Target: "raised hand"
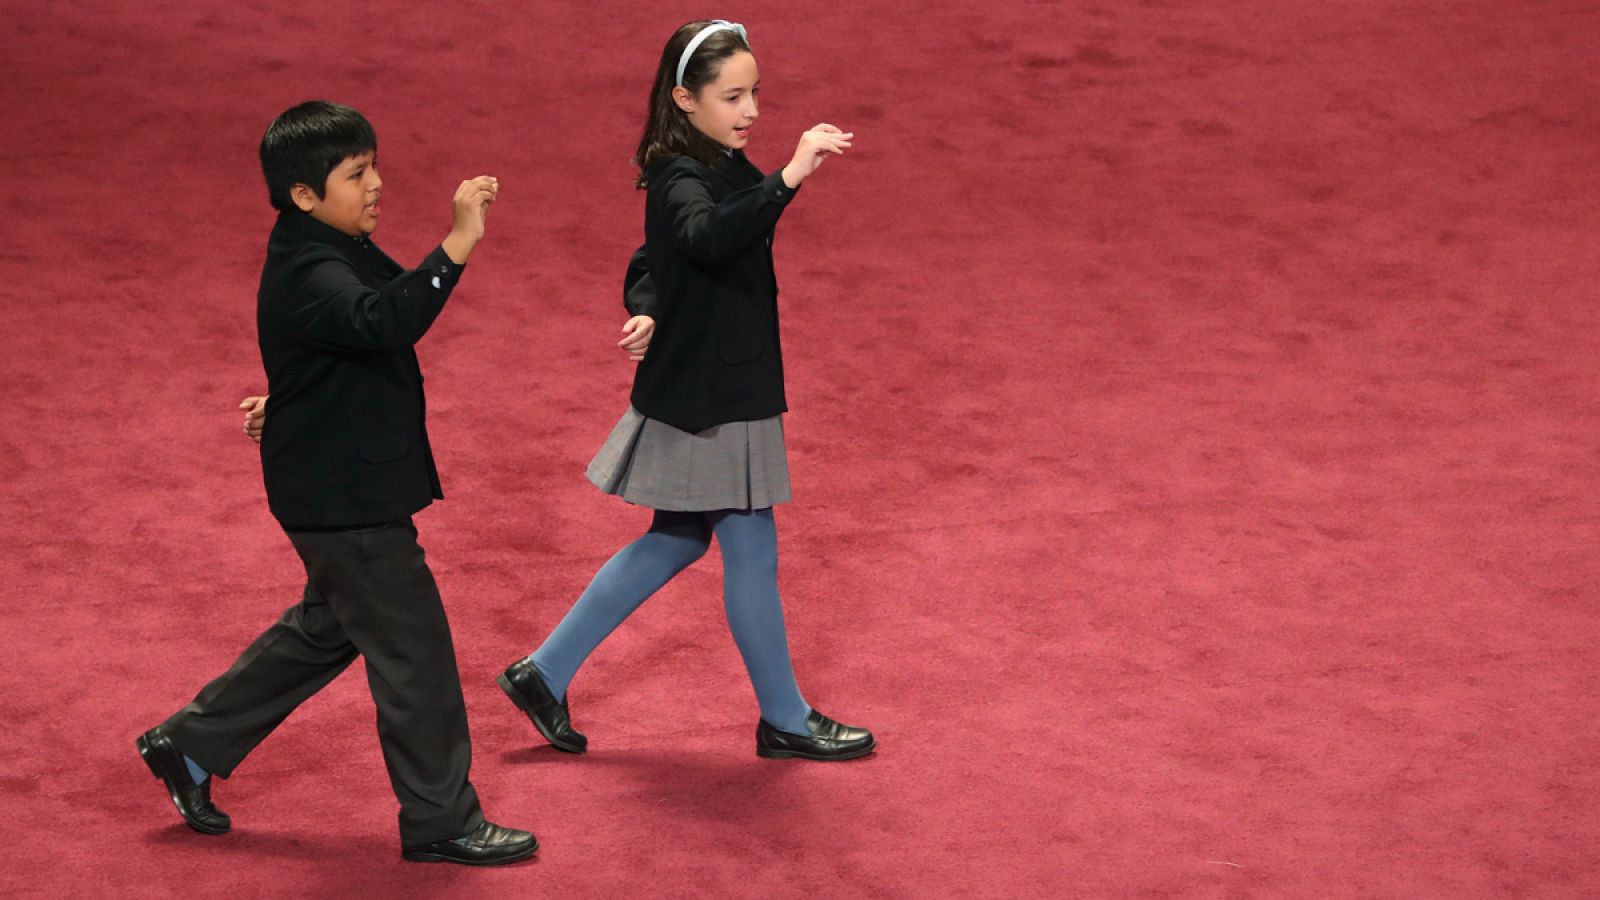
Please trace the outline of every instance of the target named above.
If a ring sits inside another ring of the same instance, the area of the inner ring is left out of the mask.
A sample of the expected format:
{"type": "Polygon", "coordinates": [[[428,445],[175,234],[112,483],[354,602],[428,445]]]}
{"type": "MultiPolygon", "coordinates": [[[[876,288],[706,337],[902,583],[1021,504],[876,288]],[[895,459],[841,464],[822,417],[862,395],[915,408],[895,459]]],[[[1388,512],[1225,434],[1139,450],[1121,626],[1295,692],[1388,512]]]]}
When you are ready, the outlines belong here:
{"type": "Polygon", "coordinates": [[[498,179],[492,176],[484,175],[461,182],[453,198],[453,223],[450,233],[442,244],[447,255],[458,264],[463,264],[485,233],[485,225],[488,208],[498,196],[498,179]]]}
{"type": "Polygon", "coordinates": [[[829,156],[839,155],[852,146],[853,132],[845,132],[829,123],[820,123],[802,134],[791,161],[782,170],[783,179],[790,188],[797,188],[808,177],[816,171],[829,156]]]}

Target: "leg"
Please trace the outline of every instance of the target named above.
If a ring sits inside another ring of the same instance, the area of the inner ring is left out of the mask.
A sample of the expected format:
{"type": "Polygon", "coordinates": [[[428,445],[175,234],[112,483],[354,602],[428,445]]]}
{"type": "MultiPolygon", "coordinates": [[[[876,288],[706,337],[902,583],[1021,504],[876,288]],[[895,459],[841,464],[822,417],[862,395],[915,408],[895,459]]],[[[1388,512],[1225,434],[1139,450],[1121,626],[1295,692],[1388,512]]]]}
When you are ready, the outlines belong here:
{"type": "Polygon", "coordinates": [[[286,610],[280,621],[261,634],[225,673],[204,687],[192,702],[136,741],[141,756],[154,775],[165,782],[169,795],[184,820],[194,829],[208,834],[225,834],[230,827],[229,817],[211,803],[209,771],[226,778],[257,744],[306,699],[343,671],[357,654],[324,598],[308,583],[300,603],[286,610]]]}
{"type": "Polygon", "coordinates": [[[749,673],[760,706],[762,719],[780,730],[807,734],[806,719],[811,711],[796,683],[788,647],[782,608],[777,586],[777,537],[772,509],[751,510],[724,510],[710,515],[724,563],[724,601],[729,626],[749,673]]]}
{"type": "Polygon", "coordinates": [[[399,821],[403,846],[421,846],[470,834],[484,823],[475,790],[469,781],[470,747],[466,716],[448,623],[438,591],[413,525],[406,521],[377,528],[340,532],[300,532],[290,535],[306,564],[312,585],[326,600],[366,664],[369,686],[376,706],[379,737],[390,779],[401,806],[399,821]]]}
{"type": "Polygon", "coordinates": [[[352,662],[357,652],[324,598],[308,582],[301,602],[285,611],[279,622],[265,630],[225,673],[204,687],[192,702],[173,715],[163,727],[177,747],[206,770],[226,778],[246,755],[300,704],[332,680],[352,662]]]}
{"type": "Polygon", "coordinates": [[[588,587],[542,645],[529,658],[543,676],[557,702],[564,700],[569,683],[587,657],[622,621],[679,572],[701,557],[709,545],[710,533],[705,514],[657,511],[649,531],[614,555],[594,577],[588,587]]]}

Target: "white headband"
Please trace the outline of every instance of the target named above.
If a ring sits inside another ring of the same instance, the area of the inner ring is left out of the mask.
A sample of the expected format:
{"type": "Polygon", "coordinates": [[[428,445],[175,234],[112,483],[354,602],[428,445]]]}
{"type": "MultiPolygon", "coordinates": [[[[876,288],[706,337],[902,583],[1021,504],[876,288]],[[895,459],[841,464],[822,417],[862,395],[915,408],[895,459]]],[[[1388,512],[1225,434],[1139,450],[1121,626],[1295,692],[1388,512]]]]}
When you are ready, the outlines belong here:
{"type": "Polygon", "coordinates": [[[736,31],[748,46],[748,36],[745,28],[742,24],[734,23],[724,20],[713,20],[712,24],[704,28],[692,38],[684,50],[677,67],[676,85],[682,87],[686,67],[693,54],[706,39],[716,32],[727,30],[736,31]]]}

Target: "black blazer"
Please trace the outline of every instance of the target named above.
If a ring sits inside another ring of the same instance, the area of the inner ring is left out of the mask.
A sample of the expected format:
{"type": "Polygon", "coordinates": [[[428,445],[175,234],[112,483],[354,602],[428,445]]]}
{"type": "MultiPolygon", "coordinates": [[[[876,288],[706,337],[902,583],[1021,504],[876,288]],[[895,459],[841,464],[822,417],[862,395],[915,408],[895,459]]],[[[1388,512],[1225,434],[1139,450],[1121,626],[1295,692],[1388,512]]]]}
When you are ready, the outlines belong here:
{"type": "Polygon", "coordinates": [[[647,170],[646,243],[630,262],[624,285],[624,303],[632,315],[652,315],[657,325],[647,353],[637,368],[631,398],[633,406],[648,417],[694,433],[724,422],[764,419],[786,411],[777,306],[778,291],[772,262],[771,243],[776,222],[796,192],[783,182],[779,171],[765,176],[740,153],[734,153],[724,174],[684,156],[662,160],[647,170]]]}
{"type": "Polygon", "coordinates": [[[438,247],[418,269],[405,271],[367,239],[347,236],[302,212],[282,212],[270,236],[258,297],[258,336],[271,399],[261,445],[264,479],[271,511],[287,529],[349,528],[403,519],[443,496],[426,431],[423,380],[413,348],[440,312],[463,271],[438,247]]]}

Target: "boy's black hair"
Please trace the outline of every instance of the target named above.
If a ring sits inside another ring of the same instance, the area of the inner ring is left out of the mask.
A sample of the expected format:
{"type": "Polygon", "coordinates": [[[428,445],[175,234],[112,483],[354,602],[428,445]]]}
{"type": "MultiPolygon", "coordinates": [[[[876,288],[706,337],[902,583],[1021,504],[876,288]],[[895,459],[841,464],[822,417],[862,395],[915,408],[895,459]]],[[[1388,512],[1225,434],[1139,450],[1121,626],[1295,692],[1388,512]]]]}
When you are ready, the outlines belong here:
{"type": "Polygon", "coordinates": [[[259,153],[271,203],[278,210],[296,209],[290,193],[295,184],[306,184],[322,199],[328,175],[346,158],[368,152],[376,153],[377,143],[374,129],[363,115],[352,108],[320,100],[311,100],[298,105],[280,114],[269,126],[260,144],[259,153]]]}
{"type": "MultiPolygon", "coordinates": [[[[677,66],[684,49],[701,30],[712,25],[713,20],[696,20],[679,27],[664,47],[651,91],[646,123],[634,157],[639,173],[636,179],[636,188],[647,188],[647,171],[657,160],[676,155],[690,156],[716,171],[726,170],[727,158],[719,144],[697,130],[672,98],[672,92],[677,83],[677,66]]],[[[698,47],[684,70],[683,86],[695,95],[716,79],[724,62],[738,52],[750,52],[750,45],[737,31],[723,30],[712,34],[698,47]]]]}

